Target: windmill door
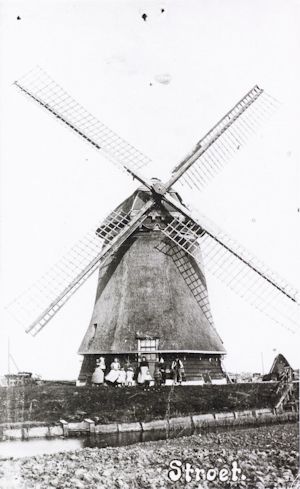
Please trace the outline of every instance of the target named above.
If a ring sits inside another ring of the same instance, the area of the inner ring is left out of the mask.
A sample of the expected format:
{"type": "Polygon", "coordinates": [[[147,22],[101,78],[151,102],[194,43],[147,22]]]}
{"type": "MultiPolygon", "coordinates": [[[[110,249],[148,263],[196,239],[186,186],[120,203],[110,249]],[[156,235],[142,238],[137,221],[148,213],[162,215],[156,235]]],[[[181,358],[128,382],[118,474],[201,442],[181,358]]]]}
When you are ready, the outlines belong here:
{"type": "Polygon", "coordinates": [[[140,339],[138,340],[139,362],[140,362],[143,356],[145,357],[149,364],[149,370],[152,377],[154,376],[155,364],[158,360],[158,353],[157,355],[159,341],[158,338],[153,339],[145,338],[144,339],[140,339]]]}

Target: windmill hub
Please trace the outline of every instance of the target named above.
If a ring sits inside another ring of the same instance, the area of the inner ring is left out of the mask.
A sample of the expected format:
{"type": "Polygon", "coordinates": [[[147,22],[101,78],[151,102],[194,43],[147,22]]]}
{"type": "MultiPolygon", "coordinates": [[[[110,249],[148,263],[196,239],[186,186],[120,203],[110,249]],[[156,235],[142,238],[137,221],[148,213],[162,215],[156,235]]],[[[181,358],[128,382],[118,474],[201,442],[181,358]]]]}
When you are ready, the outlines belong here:
{"type": "Polygon", "coordinates": [[[156,178],[152,178],[151,180],[152,186],[152,190],[156,195],[163,196],[167,191],[167,189],[160,180],[156,178]]]}

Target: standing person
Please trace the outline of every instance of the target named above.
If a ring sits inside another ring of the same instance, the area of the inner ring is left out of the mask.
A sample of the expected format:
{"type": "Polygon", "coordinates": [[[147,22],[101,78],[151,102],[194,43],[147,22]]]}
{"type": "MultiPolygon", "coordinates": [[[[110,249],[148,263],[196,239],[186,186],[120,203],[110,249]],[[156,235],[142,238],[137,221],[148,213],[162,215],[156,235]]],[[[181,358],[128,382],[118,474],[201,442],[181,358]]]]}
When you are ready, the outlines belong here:
{"type": "Polygon", "coordinates": [[[130,365],[129,365],[126,372],[126,384],[127,386],[131,386],[133,385],[134,371],[132,366],[130,365]]]}
{"type": "Polygon", "coordinates": [[[117,383],[119,387],[121,387],[125,386],[126,378],[126,372],[124,368],[125,367],[121,367],[121,369],[119,371],[119,375],[117,379],[117,383]]]}
{"type": "Polygon", "coordinates": [[[184,374],[184,369],[182,361],[180,360],[178,356],[177,356],[175,360],[172,362],[171,369],[173,373],[174,383],[176,384],[178,381],[181,386],[182,380],[182,378],[184,374]]]}
{"type": "Polygon", "coordinates": [[[155,367],[154,376],[155,387],[160,388],[162,383],[162,374],[161,370],[160,365],[158,362],[155,367]]]}
{"type": "Polygon", "coordinates": [[[103,383],[106,385],[104,378],[105,376],[106,366],[105,362],[105,358],[101,356],[97,361],[98,365],[98,367],[102,370],[103,374],[103,383]]]}
{"type": "Polygon", "coordinates": [[[165,384],[166,382],[166,375],[165,362],[163,357],[161,356],[159,360],[159,364],[162,377],[162,383],[165,384]]]}
{"type": "Polygon", "coordinates": [[[98,366],[103,370],[103,373],[106,369],[105,358],[101,356],[97,362],[98,362],[98,366]]]}
{"type": "Polygon", "coordinates": [[[105,380],[112,384],[115,384],[119,376],[121,366],[120,365],[118,358],[114,358],[114,361],[111,363],[110,368],[110,372],[106,375],[105,380]]]}
{"type": "Polygon", "coordinates": [[[144,385],[145,390],[149,388],[152,378],[149,371],[149,364],[146,359],[146,357],[142,357],[142,361],[140,362],[139,369],[138,378],[137,380],[139,385],[144,385]]]}
{"type": "Polygon", "coordinates": [[[103,371],[99,365],[96,365],[96,367],[92,375],[91,381],[92,383],[92,385],[96,385],[96,386],[100,385],[104,383],[104,375],[103,371]]]}

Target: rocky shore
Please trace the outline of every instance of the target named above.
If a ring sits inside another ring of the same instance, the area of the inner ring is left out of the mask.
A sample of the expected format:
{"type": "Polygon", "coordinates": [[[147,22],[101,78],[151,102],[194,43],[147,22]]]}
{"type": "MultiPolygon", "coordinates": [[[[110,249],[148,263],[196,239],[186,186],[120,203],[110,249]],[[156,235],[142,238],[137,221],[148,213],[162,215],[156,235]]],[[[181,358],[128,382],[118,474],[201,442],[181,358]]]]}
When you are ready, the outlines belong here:
{"type": "Polygon", "coordinates": [[[0,489],[47,489],[51,488],[62,489],[66,488],[83,489],[167,489],[171,488],[224,489],[230,488],[285,489],[291,488],[298,471],[298,424],[281,425],[235,430],[228,432],[197,435],[164,441],[151,442],[118,448],[87,448],[73,452],[63,452],[53,455],[44,455],[14,460],[7,460],[0,463],[0,489]],[[238,480],[232,480],[232,468],[235,461],[238,467],[238,480]],[[220,481],[221,471],[224,467],[230,475],[227,480],[220,481]],[[169,479],[170,462],[174,460],[172,473],[173,479],[179,479],[173,482],[169,479]],[[191,464],[190,478],[186,479],[187,464],[191,464]],[[200,479],[196,480],[195,468],[202,469],[198,475],[200,479]]]}

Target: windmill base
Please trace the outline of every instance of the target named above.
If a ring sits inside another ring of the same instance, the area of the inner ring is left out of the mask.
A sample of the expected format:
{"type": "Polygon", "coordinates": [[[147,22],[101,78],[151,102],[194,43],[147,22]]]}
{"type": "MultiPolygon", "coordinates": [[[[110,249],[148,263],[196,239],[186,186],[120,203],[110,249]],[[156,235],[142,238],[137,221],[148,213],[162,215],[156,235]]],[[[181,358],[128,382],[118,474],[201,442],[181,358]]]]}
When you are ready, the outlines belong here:
{"type": "MultiPolygon", "coordinates": [[[[183,385],[223,384],[227,382],[226,377],[221,364],[222,355],[218,354],[180,353],[164,353],[160,352],[159,357],[164,359],[163,367],[165,374],[164,384],[171,385],[174,381],[174,374],[171,369],[172,362],[177,356],[181,361],[184,368],[183,385]]],[[[105,376],[109,371],[111,362],[117,357],[121,365],[125,367],[130,364],[134,371],[136,376],[141,356],[145,356],[149,364],[150,373],[153,379],[155,365],[158,359],[158,356],[155,352],[150,354],[127,353],[113,354],[85,354],[83,360],[77,383],[80,385],[86,385],[91,383],[91,379],[99,358],[101,356],[105,358],[106,367],[105,376]]]]}

